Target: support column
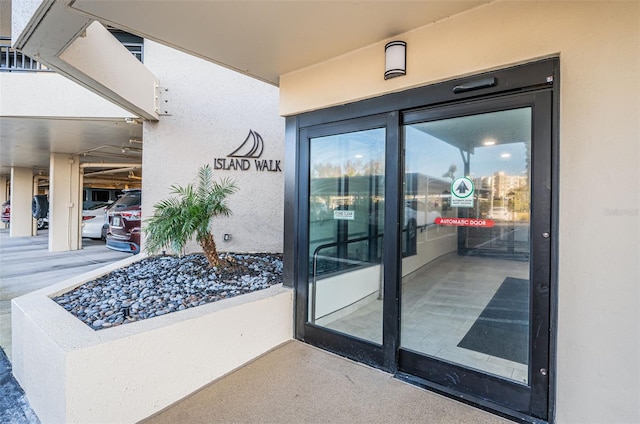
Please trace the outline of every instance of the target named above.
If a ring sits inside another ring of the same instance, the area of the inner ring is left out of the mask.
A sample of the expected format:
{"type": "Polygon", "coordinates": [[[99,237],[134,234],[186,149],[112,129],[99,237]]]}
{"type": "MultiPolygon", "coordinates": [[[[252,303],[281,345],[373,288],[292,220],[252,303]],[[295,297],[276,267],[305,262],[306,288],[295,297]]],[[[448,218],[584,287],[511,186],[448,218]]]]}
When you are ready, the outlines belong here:
{"type": "Polygon", "coordinates": [[[51,153],[50,158],[49,214],[49,252],[78,250],[80,246],[79,241],[81,236],[80,229],[81,203],[79,158],[62,153],[51,153]]]}
{"type": "Polygon", "coordinates": [[[33,221],[31,208],[32,200],[32,178],[33,176],[31,168],[12,168],[11,173],[11,193],[10,197],[11,205],[10,230],[10,237],[28,237],[32,236],[32,227],[33,221]]]}

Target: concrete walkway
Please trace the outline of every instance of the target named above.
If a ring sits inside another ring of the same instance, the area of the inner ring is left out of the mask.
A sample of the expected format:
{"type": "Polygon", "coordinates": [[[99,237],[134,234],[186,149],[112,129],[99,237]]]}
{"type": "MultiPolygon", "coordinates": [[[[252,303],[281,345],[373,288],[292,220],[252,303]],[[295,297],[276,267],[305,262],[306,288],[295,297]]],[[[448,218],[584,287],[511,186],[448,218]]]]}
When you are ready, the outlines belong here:
{"type": "Polygon", "coordinates": [[[29,405],[23,391],[12,375],[11,368],[11,299],[20,296],[112,262],[126,258],[129,254],[108,250],[103,241],[87,239],[83,239],[83,249],[79,251],[48,253],[48,230],[40,230],[35,237],[9,237],[9,229],[0,229],[0,422],[16,424],[38,424],[39,420],[29,405]]]}
{"type": "Polygon", "coordinates": [[[0,346],[11,361],[11,300],[17,297],[100,267],[108,263],[127,258],[130,254],[114,251],[107,249],[104,242],[99,240],[83,239],[83,247],[80,251],[60,252],[48,252],[48,230],[39,230],[37,236],[31,237],[9,237],[9,229],[0,229],[0,346]]]}
{"type": "Polygon", "coordinates": [[[176,404],[141,422],[145,424],[236,423],[276,423],[280,424],[317,423],[348,424],[365,423],[415,423],[500,424],[511,422],[502,418],[400,381],[389,374],[346,359],[297,341],[291,341],[207,386],[176,404]]]}
{"type": "MultiPolygon", "coordinates": [[[[368,423],[455,423],[494,424],[510,422],[496,416],[394,379],[391,375],[332,354],[297,341],[291,341],[258,358],[247,365],[212,383],[161,412],[143,421],[150,424],[175,423],[368,423]]],[[[0,230],[0,347],[10,356],[11,346],[10,303],[13,298],[101,266],[107,263],[126,258],[131,255],[107,250],[103,242],[86,240],[82,251],[53,253],[48,252],[46,231],[35,237],[9,238],[8,230],[0,230]]],[[[27,424],[38,423],[22,391],[11,375],[9,362],[0,350],[0,393],[6,402],[0,404],[0,422],[27,424]]]]}

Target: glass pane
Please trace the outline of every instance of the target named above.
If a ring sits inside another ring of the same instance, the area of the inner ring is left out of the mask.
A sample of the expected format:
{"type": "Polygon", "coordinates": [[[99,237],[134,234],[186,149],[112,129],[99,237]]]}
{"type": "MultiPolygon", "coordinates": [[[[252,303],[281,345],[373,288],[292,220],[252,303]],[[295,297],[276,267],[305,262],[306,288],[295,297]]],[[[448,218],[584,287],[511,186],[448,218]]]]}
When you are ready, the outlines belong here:
{"type": "Polygon", "coordinates": [[[401,327],[401,346],[420,353],[527,384],[529,357],[529,265],[531,108],[509,110],[403,126],[405,154],[401,327]]]}
{"type": "Polygon", "coordinates": [[[309,235],[309,322],[377,343],[382,343],[382,255],[384,215],[384,173],[385,129],[374,129],[337,135],[313,138],[310,142],[309,235]]]}

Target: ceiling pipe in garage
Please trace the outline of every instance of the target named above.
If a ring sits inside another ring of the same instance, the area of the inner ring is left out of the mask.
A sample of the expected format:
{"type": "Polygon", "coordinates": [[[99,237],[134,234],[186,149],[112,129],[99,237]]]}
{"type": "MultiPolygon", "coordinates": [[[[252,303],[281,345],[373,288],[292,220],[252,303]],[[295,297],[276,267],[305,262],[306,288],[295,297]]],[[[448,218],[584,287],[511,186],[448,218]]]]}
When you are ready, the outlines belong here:
{"type": "Polygon", "coordinates": [[[93,172],[92,173],[84,174],[84,178],[89,178],[98,175],[110,174],[127,172],[132,171],[136,169],[139,169],[139,167],[127,167],[125,168],[110,169],[106,170],[93,172]]]}
{"type": "Polygon", "coordinates": [[[83,169],[86,168],[141,168],[142,164],[140,163],[103,163],[99,162],[95,163],[89,163],[81,163],[79,167],[83,169]]]}

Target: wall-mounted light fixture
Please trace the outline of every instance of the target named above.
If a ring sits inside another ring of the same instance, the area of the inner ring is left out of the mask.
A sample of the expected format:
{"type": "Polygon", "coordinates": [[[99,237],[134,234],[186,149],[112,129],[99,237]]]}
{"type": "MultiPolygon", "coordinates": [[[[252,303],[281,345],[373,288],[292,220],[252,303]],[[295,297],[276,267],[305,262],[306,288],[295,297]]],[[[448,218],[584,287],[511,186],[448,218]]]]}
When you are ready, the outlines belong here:
{"type": "Polygon", "coordinates": [[[402,41],[391,41],[385,45],[385,72],[384,76],[385,80],[396,77],[406,75],[406,42],[402,41]]]}

